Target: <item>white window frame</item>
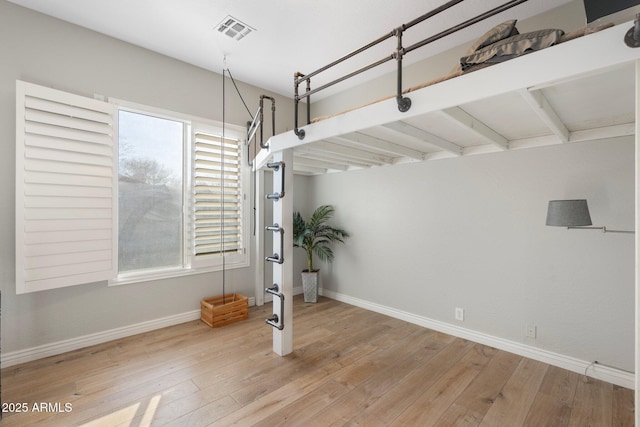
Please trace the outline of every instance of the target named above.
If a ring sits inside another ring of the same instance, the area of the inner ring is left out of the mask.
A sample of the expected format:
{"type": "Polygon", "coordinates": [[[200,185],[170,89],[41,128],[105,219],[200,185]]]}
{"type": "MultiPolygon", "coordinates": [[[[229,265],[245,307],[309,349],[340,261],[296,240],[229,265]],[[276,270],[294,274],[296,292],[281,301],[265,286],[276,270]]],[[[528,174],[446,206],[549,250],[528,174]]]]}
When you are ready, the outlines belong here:
{"type": "MultiPolygon", "coordinates": [[[[228,139],[237,139],[239,148],[239,166],[241,171],[240,188],[242,200],[241,223],[242,234],[240,252],[233,254],[218,254],[195,256],[195,242],[191,240],[189,253],[193,255],[191,262],[191,267],[198,270],[215,271],[224,269],[246,267],[250,265],[249,253],[250,233],[249,224],[250,210],[248,196],[249,192],[250,168],[245,162],[247,158],[247,150],[243,133],[239,131],[240,127],[231,127],[225,123],[224,129],[220,126],[214,126],[202,122],[192,123],[191,140],[195,142],[195,134],[200,133],[223,136],[228,139]]],[[[191,224],[195,222],[194,210],[195,187],[191,184],[191,198],[188,211],[191,215],[191,224]]],[[[195,144],[191,143],[191,155],[194,156],[195,144]]],[[[190,178],[195,177],[195,170],[191,171],[190,178]]],[[[196,167],[195,162],[191,161],[192,168],[196,167]]],[[[189,236],[194,235],[189,230],[189,236]]]]}
{"type": "MultiPolygon", "coordinates": [[[[119,274],[108,282],[110,286],[115,286],[219,271],[223,269],[230,269],[250,267],[250,253],[249,249],[250,239],[249,220],[250,214],[249,195],[250,167],[242,163],[246,158],[245,129],[241,127],[159,108],[144,105],[110,97],[109,102],[115,105],[118,111],[123,110],[165,119],[184,122],[185,140],[183,163],[183,262],[181,267],[161,268],[119,274]],[[242,214],[242,253],[222,256],[216,255],[196,258],[194,251],[193,233],[194,207],[193,169],[194,137],[195,132],[221,134],[223,129],[226,138],[238,139],[241,152],[241,190],[243,195],[242,214]]],[[[114,145],[119,146],[117,139],[114,145]]]]}
{"type": "MultiPolygon", "coordinates": [[[[188,267],[188,247],[186,243],[186,233],[187,221],[185,216],[187,213],[185,207],[187,204],[189,188],[188,186],[189,176],[188,156],[190,140],[190,122],[187,116],[182,115],[165,110],[124,101],[109,99],[116,107],[116,121],[119,121],[119,112],[122,111],[144,115],[156,118],[179,122],[183,123],[183,139],[182,150],[183,154],[182,175],[182,192],[183,196],[182,205],[182,257],[180,266],[153,268],[123,273],[118,272],[115,278],[110,280],[110,285],[117,285],[147,281],[171,277],[176,277],[182,275],[184,270],[188,267]]],[[[117,134],[115,144],[119,151],[119,137],[117,134]]]]}

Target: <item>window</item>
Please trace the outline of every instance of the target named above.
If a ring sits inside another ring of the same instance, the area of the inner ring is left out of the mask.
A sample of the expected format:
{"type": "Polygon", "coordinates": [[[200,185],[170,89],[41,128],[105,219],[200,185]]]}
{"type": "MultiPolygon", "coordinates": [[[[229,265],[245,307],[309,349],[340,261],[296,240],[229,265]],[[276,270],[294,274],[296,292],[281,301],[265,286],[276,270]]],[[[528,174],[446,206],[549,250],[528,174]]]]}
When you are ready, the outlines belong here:
{"type": "Polygon", "coordinates": [[[242,144],[239,129],[224,129],[194,118],[138,106],[130,108],[128,103],[118,102],[124,105],[119,111],[119,209],[119,274],[114,283],[124,283],[221,269],[248,266],[247,237],[244,230],[248,217],[248,207],[245,198],[248,168],[242,167],[242,144]]]}
{"type": "Polygon", "coordinates": [[[193,253],[195,254],[194,265],[213,265],[220,262],[223,255],[231,265],[242,261],[246,250],[243,240],[243,222],[245,215],[243,211],[244,194],[243,190],[241,144],[239,140],[198,128],[194,132],[194,232],[193,253]]]}
{"type": "Polygon", "coordinates": [[[247,199],[249,166],[242,162],[244,129],[227,124],[225,128],[197,118],[116,101],[110,103],[18,81],[16,90],[16,293],[24,293],[107,280],[114,284],[120,284],[249,266],[247,226],[249,210],[247,199]]]}
{"type": "Polygon", "coordinates": [[[118,197],[119,238],[118,243],[118,268],[120,274],[153,269],[183,267],[183,154],[185,143],[185,124],[181,122],[128,111],[120,110],[118,116],[119,148],[118,197]]]}

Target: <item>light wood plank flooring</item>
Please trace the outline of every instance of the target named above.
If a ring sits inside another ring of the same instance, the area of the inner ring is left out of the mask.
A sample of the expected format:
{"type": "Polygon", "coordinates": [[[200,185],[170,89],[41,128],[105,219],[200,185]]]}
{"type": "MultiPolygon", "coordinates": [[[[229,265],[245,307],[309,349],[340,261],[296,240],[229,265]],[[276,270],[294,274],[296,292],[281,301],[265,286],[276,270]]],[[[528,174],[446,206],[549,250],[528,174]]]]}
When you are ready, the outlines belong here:
{"type": "Polygon", "coordinates": [[[294,354],[282,358],[271,352],[271,328],[263,322],[271,313],[271,304],[250,309],[250,319],[215,330],[195,321],[8,368],[2,370],[2,402],[27,403],[27,413],[5,413],[1,427],[18,426],[251,426],[453,426],[634,426],[633,391],[592,379],[585,381],[581,375],[324,298],[316,304],[306,304],[297,296],[294,303],[294,354]],[[42,412],[34,411],[33,404],[50,403],[42,412]]]}

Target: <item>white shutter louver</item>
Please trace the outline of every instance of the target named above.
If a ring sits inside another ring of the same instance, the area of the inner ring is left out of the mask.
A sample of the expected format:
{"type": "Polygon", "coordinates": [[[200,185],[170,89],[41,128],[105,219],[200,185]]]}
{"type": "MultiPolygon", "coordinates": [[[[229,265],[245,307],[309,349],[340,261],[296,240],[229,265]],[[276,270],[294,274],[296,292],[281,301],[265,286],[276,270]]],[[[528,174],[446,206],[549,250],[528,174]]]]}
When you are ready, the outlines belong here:
{"type": "Polygon", "coordinates": [[[19,81],[16,87],[16,292],[23,293],[113,279],[117,274],[117,228],[115,215],[117,199],[117,159],[115,146],[114,105],[92,99],[19,81]]]}
{"type": "Polygon", "coordinates": [[[194,149],[194,216],[194,249],[196,257],[206,255],[238,253],[242,251],[242,197],[240,169],[240,144],[238,140],[202,133],[196,131],[194,149]]]}

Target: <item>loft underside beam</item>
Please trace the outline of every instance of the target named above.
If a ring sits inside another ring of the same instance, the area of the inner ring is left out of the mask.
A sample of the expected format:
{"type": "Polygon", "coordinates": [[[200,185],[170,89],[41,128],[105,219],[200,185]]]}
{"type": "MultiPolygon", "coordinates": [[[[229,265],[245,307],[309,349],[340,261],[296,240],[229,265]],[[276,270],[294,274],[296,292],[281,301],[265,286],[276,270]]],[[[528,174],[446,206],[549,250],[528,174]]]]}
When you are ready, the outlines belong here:
{"type": "Polygon", "coordinates": [[[460,107],[453,107],[441,111],[442,115],[458,125],[469,130],[486,141],[498,147],[502,150],[507,150],[509,147],[509,141],[482,122],[469,114],[460,107]]]}
{"type": "Polygon", "coordinates": [[[318,142],[313,146],[322,150],[342,155],[348,158],[363,161],[369,163],[381,165],[382,164],[389,164],[393,163],[393,158],[391,157],[373,153],[345,146],[340,144],[340,141],[330,137],[328,140],[318,142]]]}
{"type": "Polygon", "coordinates": [[[372,163],[345,157],[339,154],[318,149],[311,146],[305,146],[294,150],[299,154],[322,161],[326,161],[349,167],[366,168],[373,166],[379,166],[383,163],[372,163]]]}
{"type": "Polygon", "coordinates": [[[582,142],[601,139],[629,136],[633,136],[635,133],[635,123],[628,123],[617,125],[574,131],[570,132],[569,142],[582,142]]]}
{"type": "Polygon", "coordinates": [[[295,164],[295,160],[294,162],[294,174],[297,175],[320,175],[324,174],[328,172],[328,169],[308,166],[295,164]]]}
{"type": "MultiPolygon", "coordinates": [[[[628,123],[624,124],[580,130],[570,132],[568,143],[577,143],[605,139],[634,136],[635,132],[635,123],[628,123]]],[[[510,141],[510,149],[516,149],[538,147],[550,145],[556,145],[561,143],[557,136],[553,135],[544,135],[542,136],[520,139],[510,141]]]]}
{"type": "Polygon", "coordinates": [[[522,89],[518,92],[521,96],[551,131],[563,142],[568,142],[569,140],[570,132],[564,123],[550,104],[544,95],[541,90],[534,90],[522,89]]]}
{"type": "Polygon", "coordinates": [[[407,136],[419,141],[433,145],[441,149],[457,156],[461,156],[463,152],[463,148],[438,136],[426,131],[413,126],[403,121],[394,122],[385,124],[384,127],[393,131],[407,136]]]}
{"type": "Polygon", "coordinates": [[[417,160],[425,160],[425,153],[393,142],[388,141],[365,134],[358,132],[348,134],[333,138],[339,141],[342,141],[348,144],[381,151],[392,155],[408,157],[417,160]]]}
{"type": "Polygon", "coordinates": [[[302,154],[301,156],[296,152],[294,152],[294,170],[301,166],[312,168],[325,169],[331,169],[345,171],[349,168],[347,165],[337,163],[324,160],[317,159],[312,156],[302,154]]]}

